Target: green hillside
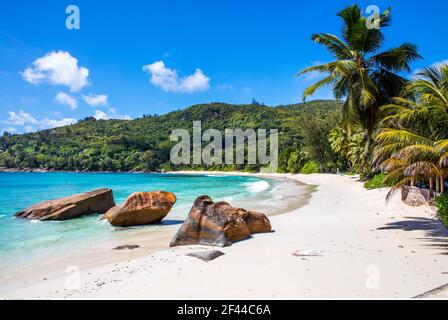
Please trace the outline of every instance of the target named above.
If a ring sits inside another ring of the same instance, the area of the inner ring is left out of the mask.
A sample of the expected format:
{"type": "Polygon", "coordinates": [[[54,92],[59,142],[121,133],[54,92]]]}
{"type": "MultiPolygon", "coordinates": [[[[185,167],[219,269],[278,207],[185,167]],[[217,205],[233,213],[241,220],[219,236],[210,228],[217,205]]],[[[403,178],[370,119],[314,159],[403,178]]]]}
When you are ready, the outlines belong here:
{"type": "MultiPolygon", "coordinates": [[[[329,132],[338,122],[341,103],[336,101],[313,101],[307,103],[273,107],[254,105],[234,105],[219,103],[198,105],[159,116],[146,116],[133,120],[98,120],[87,118],[73,125],[21,135],[4,134],[0,139],[0,167],[15,168],[43,168],[55,170],[82,171],[148,171],[185,169],[186,167],[172,167],[169,160],[170,150],[175,143],[168,141],[172,129],[182,128],[191,131],[193,121],[202,121],[202,129],[214,128],[223,131],[227,128],[279,129],[280,135],[280,171],[296,172],[309,160],[317,161],[325,171],[335,169],[336,157],[329,146],[327,137],[329,132]]],[[[190,169],[246,170],[255,171],[259,169],[258,165],[252,166],[237,166],[187,167],[190,169]]]]}

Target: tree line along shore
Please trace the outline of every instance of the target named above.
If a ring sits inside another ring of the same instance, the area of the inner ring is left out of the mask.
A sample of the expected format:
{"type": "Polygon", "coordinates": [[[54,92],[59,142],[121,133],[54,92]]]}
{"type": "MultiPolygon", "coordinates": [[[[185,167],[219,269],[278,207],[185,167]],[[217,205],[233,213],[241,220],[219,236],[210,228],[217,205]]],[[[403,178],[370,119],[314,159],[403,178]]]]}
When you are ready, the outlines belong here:
{"type": "Polygon", "coordinates": [[[86,118],[73,125],[21,135],[4,134],[0,139],[0,167],[21,169],[124,172],[135,171],[214,170],[257,172],[264,168],[260,165],[202,165],[176,166],[170,163],[170,151],[174,144],[168,137],[174,128],[191,130],[192,121],[202,121],[204,130],[210,128],[221,130],[228,128],[254,129],[262,128],[279,130],[279,172],[297,173],[334,172],[358,173],[362,180],[368,181],[370,187],[390,187],[389,198],[394,192],[409,188],[421,188],[428,191],[428,200],[437,202],[441,216],[448,216],[448,198],[446,194],[448,170],[448,65],[442,63],[414,71],[411,66],[413,62],[423,59],[416,44],[404,40],[391,48],[384,48],[387,28],[392,25],[392,7],[379,14],[373,28],[358,5],[351,5],[336,13],[342,24],[341,32],[316,33],[311,36],[313,42],[324,47],[333,57],[333,61],[301,70],[299,75],[318,72],[322,77],[302,93],[304,101],[322,87],[330,87],[336,101],[313,101],[300,104],[272,107],[261,105],[255,101],[250,105],[233,105],[218,103],[199,105],[164,115],[147,115],[134,120],[98,120],[86,118]]]}

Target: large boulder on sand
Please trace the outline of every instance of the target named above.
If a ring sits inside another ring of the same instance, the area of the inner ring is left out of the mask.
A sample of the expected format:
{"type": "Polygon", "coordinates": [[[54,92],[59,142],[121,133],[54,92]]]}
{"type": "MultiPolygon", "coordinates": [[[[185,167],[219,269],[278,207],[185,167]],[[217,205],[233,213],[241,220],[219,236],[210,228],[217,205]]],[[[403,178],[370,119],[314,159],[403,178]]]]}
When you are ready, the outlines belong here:
{"type": "Polygon", "coordinates": [[[267,232],[271,232],[271,226],[269,220],[264,214],[233,207],[226,202],[220,202],[214,203],[210,197],[206,196],[201,196],[195,201],[191,210],[187,218],[172,240],[170,246],[193,245],[228,246],[233,242],[245,239],[250,237],[252,233],[267,232]]]}
{"type": "Polygon", "coordinates": [[[15,214],[16,217],[38,220],[44,221],[47,220],[67,220],[89,214],[99,213],[102,214],[109,210],[111,207],[115,206],[113,195],[111,189],[99,189],[88,192],[71,196],[58,199],[45,201],[34,205],[26,209],[15,214]]]}
{"type": "Polygon", "coordinates": [[[171,192],[159,191],[154,192],[140,192],[134,193],[130,196],[127,199],[123,204],[112,208],[105,214],[103,218],[108,220],[113,226],[119,226],[123,227],[156,223],[160,222],[169,212],[177,200],[175,195],[171,192]]]}
{"type": "Polygon", "coordinates": [[[410,206],[420,206],[428,203],[428,202],[431,198],[431,191],[428,189],[416,188],[418,187],[403,186],[402,189],[402,201],[406,204],[410,206]]]}
{"type": "Polygon", "coordinates": [[[243,209],[239,208],[238,212],[243,218],[246,223],[251,234],[260,233],[270,232],[271,230],[271,225],[269,220],[265,214],[263,213],[252,211],[247,211],[243,209]]]}

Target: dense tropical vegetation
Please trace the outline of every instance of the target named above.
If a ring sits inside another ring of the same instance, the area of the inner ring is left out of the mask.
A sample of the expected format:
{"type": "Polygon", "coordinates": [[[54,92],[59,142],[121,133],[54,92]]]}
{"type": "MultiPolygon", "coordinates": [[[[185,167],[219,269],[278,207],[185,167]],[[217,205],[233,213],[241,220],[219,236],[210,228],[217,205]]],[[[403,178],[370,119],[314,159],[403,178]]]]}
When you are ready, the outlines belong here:
{"type": "Polygon", "coordinates": [[[445,189],[445,178],[448,174],[448,65],[443,65],[435,67],[429,67],[418,74],[416,79],[408,83],[403,92],[403,96],[392,99],[394,103],[381,107],[384,115],[381,132],[377,136],[378,145],[375,149],[374,161],[388,174],[384,181],[395,179],[397,182],[391,191],[399,190],[404,185],[423,185],[434,191],[443,193],[445,189]]]}
{"type": "Polygon", "coordinates": [[[43,168],[57,170],[82,171],[150,171],[186,169],[259,171],[261,165],[252,165],[176,166],[170,165],[170,151],[175,142],[170,142],[170,134],[173,129],[186,129],[191,131],[193,121],[202,121],[202,130],[213,128],[223,131],[227,128],[256,129],[279,129],[279,171],[284,172],[299,172],[305,163],[314,160],[319,164],[319,171],[336,171],[338,157],[332,150],[327,138],[328,134],[340,118],[340,103],[335,101],[315,101],[310,103],[273,107],[259,105],[233,105],[218,103],[199,105],[160,116],[147,116],[133,120],[96,120],[92,118],[84,119],[73,125],[22,135],[11,135],[7,133],[0,137],[0,167],[15,168],[43,168]]]}

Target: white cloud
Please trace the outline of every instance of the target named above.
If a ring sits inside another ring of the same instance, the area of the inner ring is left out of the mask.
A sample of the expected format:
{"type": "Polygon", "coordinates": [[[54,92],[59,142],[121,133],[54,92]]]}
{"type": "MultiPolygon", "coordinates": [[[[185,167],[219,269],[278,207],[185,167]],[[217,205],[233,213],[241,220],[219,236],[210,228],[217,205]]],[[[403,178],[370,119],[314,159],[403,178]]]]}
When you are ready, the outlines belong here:
{"type": "MultiPolygon", "coordinates": [[[[323,78],[324,74],[318,71],[312,71],[302,75],[302,76],[305,81],[312,81],[318,79],[323,78]]],[[[306,66],[302,69],[305,69],[311,67],[322,65],[326,63],[327,62],[317,61],[313,61],[311,64],[311,65],[306,66]]]]}
{"type": "Polygon", "coordinates": [[[153,63],[143,66],[143,71],[144,71],[151,75],[150,82],[156,86],[167,92],[173,92],[190,93],[207,90],[210,88],[209,81],[210,83],[210,78],[203,74],[203,73],[200,69],[196,69],[194,74],[181,78],[179,76],[176,70],[165,67],[165,63],[162,61],[157,61],[153,63]]]}
{"type": "Polygon", "coordinates": [[[111,108],[106,112],[99,110],[95,110],[93,117],[98,120],[121,119],[124,120],[129,120],[132,118],[128,115],[122,115],[118,114],[116,109],[115,108],[111,108]]]}
{"type": "MultiPolygon", "coordinates": [[[[48,117],[38,120],[33,116],[29,113],[22,110],[18,111],[19,112],[11,111],[8,112],[9,116],[6,121],[0,121],[0,122],[11,126],[0,130],[0,133],[5,132],[17,132],[19,129],[12,127],[13,126],[22,126],[24,132],[34,132],[37,130],[42,130],[71,125],[72,124],[77,123],[77,119],[71,118],[58,118],[60,119],[48,118],[48,117]]],[[[115,108],[110,108],[105,112],[100,110],[96,110],[94,116],[98,120],[105,120],[114,119],[131,120],[131,116],[124,114],[119,114],[115,108]]]]}
{"type": "Polygon", "coordinates": [[[83,98],[86,103],[91,106],[103,106],[108,104],[108,95],[104,94],[100,94],[98,95],[82,95],[83,98]]]}
{"type": "Polygon", "coordinates": [[[9,128],[4,128],[0,130],[0,134],[1,133],[3,134],[4,132],[13,133],[17,132],[17,129],[13,127],[7,127],[9,128]]]}
{"type": "Polygon", "coordinates": [[[77,120],[72,118],[53,119],[47,118],[42,119],[38,120],[30,114],[21,110],[19,112],[11,111],[8,112],[9,116],[7,120],[1,122],[11,125],[21,126],[25,126],[25,130],[30,132],[35,131],[35,127],[41,129],[45,129],[59,127],[69,125],[77,122],[77,120]]]}
{"type": "Polygon", "coordinates": [[[5,122],[12,125],[14,125],[37,124],[38,122],[31,114],[27,113],[22,110],[21,109],[18,113],[11,111],[8,112],[9,116],[7,121],[5,122]]]}
{"type": "Polygon", "coordinates": [[[108,115],[103,111],[99,110],[96,110],[93,116],[95,119],[100,120],[105,120],[109,119],[108,115]]]}
{"type": "MultiPolygon", "coordinates": [[[[439,68],[444,65],[448,65],[448,60],[443,60],[436,62],[431,65],[431,67],[439,68]]],[[[413,74],[413,78],[418,78],[418,74],[424,71],[423,67],[418,69],[416,69],[413,74]]]]}
{"type": "Polygon", "coordinates": [[[441,67],[445,65],[448,65],[448,60],[441,60],[443,61],[439,61],[432,64],[432,66],[437,67],[441,67]]]}
{"type": "Polygon", "coordinates": [[[72,96],[63,92],[60,92],[56,95],[55,100],[55,101],[61,104],[66,105],[67,105],[73,110],[77,109],[78,105],[78,103],[76,99],[72,96]]]}
{"type": "Polygon", "coordinates": [[[52,128],[65,126],[73,124],[77,122],[77,120],[72,118],[66,118],[55,120],[57,119],[50,119],[46,118],[41,121],[40,122],[40,126],[42,129],[45,128],[52,128]]]}
{"type": "Polygon", "coordinates": [[[38,84],[44,82],[48,82],[54,85],[64,85],[70,88],[71,91],[76,92],[78,91],[88,84],[89,71],[87,68],[78,66],[78,60],[65,51],[53,51],[38,59],[33,62],[33,67],[30,67],[21,72],[23,79],[32,84],[38,84]]]}

